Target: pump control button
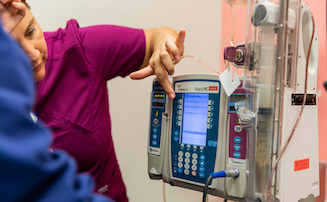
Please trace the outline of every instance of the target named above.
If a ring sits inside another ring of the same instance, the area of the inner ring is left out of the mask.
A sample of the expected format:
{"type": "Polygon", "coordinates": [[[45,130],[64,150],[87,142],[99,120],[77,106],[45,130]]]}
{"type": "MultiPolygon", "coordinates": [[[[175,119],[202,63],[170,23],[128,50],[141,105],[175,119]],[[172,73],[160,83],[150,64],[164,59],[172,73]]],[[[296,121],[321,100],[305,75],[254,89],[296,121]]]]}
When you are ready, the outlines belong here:
{"type": "Polygon", "coordinates": [[[182,173],[183,171],[183,169],[182,168],[178,168],[178,173],[182,173]]]}
{"type": "Polygon", "coordinates": [[[204,178],[205,176],[206,175],[202,172],[200,172],[199,175],[200,178],[204,178]]]}
{"type": "Polygon", "coordinates": [[[209,123],[209,124],[214,122],[213,118],[208,118],[207,122],[209,123]]]}
{"type": "Polygon", "coordinates": [[[236,144],[233,146],[235,151],[240,151],[241,149],[241,145],[237,144],[236,144]]]}
{"type": "Polygon", "coordinates": [[[240,158],[241,157],[241,153],[239,152],[234,152],[233,154],[234,158],[240,158]]]}
{"type": "Polygon", "coordinates": [[[240,125],[236,125],[234,128],[235,131],[239,133],[240,132],[242,131],[242,127],[240,125]]]}
{"type": "Polygon", "coordinates": [[[241,138],[237,136],[237,137],[234,138],[234,142],[237,143],[241,143],[242,141],[242,139],[241,138]]]}
{"type": "Polygon", "coordinates": [[[207,159],[206,158],[206,157],[203,153],[201,156],[200,154],[200,159],[203,160],[207,159]]]}
{"type": "Polygon", "coordinates": [[[158,124],[159,120],[156,118],[154,118],[153,121],[154,124],[158,124]]]}
{"type": "Polygon", "coordinates": [[[205,167],[201,166],[200,165],[199,170],[200,172],[204,172],[205,171],[205,167]]]}
{"type": "Polygon", "coordinates": [[[205,161],[200,161],[199,165],[200,163],[200,166],[205,166],[205,161]]]}
{"type": "Polygon", "coordinates": [[[189,164],[185,164],[184,167],[185,169],[189,169],[190,167],[190,165],[189,164]]]}
{"type": "Polygon", "coordinates": [[[193,177],[194,175],[194,178],[197,174],[196,171],[193,170],[191,173],[193,177]]]}
{"type": "Polygon", "coordinates": [[[193,152],[192,157],[193,159],[197,159],[198,158],[198,154],[194,153],[193,152]]]}
{"type": "Polygon", "coordinates": [[[192,162],[192,164],[196,165],[198,162],[196,159],[193,159],[192,162]]]}
{"type": "Polygon", "coordinates": [[[184,173],[185,175],[189,175],[190,171],[186,169],[185,168],[184,173]]]}

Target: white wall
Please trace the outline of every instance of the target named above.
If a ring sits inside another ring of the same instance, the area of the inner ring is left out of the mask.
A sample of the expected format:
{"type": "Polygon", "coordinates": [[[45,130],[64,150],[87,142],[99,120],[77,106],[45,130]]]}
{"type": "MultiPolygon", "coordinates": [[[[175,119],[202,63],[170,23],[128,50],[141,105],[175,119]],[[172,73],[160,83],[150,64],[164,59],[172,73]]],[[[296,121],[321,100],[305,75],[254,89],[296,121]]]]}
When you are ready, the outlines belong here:
{"type": "MultiPolygon", "coordinates": [[[[193,55],[199,58],[207,65],[215,70],[219,70],[220,61],[222,57],[221,48],[221,0],[166,0],[162,1],[156,0],[95,0],[91,1],[81,0],[26,0],[32,6],[32,11],[44,31],[54,31],[60,27],[65,28],[67,20],[74,18],[79,21],[80,27],[98,24],[113,24],[141,28],[151,28],[161,26],[168,26],[178,30],[183,27],[186,31],[185,55],[193,55]]],[[[138,81],[133,81],[127,78],[115,78],[108,82],[112,126],[115,148],[129,196],[131,202],[162,202],[162,182],[150,180],[147,173],[147,143],[148,139],[151,84],[153,77],[138,81]]],[[[194,191],[173,187],[166,185],[167,202],[197,202],[202,200],[202,194],[194,191]]],[[[176,67],[176,74],[197,73],[212,73],[198,63],[190,59],[183,59],[176,67]]],[[[216,197],[210,197],[210,201],[217,201],[216,197]]]]}

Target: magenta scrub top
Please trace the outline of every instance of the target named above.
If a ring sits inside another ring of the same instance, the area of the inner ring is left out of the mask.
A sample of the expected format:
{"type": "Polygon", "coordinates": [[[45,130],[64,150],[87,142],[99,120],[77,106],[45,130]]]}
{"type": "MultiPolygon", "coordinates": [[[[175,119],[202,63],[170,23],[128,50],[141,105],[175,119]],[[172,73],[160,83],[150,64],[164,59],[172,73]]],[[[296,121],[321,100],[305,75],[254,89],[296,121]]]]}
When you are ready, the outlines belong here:
{"type": "Polygon", "coordinates": [[[81,28],[75,20],[69,20],[66,29],[59,29],[55,32],[44,33],[48,49],[48,59],[46,63],[46,74],[44,79],[37,84],[37,101],[35,111],[39,116],[54,132],[53,141],[53,148],[60,148],[65,150],[77,160],[79,172],[87,172],[92,174],[96,182],[96,187],[95,191],[106,195],[117,201],[128,201],[126,190],[116,158],[112,139],[107,87],[106,81],[117,76],[125,76],[140,68],[144,58],[146,45],[143,29],[134,29],[118,26],[104,25],[81,28]]]}

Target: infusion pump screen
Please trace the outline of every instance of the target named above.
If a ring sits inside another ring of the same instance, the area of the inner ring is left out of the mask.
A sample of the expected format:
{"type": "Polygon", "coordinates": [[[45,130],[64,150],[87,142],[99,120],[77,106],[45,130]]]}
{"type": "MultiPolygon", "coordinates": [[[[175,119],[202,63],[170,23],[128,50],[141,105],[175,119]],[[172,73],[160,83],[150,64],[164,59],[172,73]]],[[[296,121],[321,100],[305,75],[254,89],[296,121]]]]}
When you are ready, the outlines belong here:
{"type": "Polygon", "coordinates": [[[204,147],[206,146],[207,130],[208,110],[209,94],[204,94],[184,93],[184,101],[182,115],[182,120],[183,120],[182,124],[181,143],[184,144],[200,146],[204,147]]]}

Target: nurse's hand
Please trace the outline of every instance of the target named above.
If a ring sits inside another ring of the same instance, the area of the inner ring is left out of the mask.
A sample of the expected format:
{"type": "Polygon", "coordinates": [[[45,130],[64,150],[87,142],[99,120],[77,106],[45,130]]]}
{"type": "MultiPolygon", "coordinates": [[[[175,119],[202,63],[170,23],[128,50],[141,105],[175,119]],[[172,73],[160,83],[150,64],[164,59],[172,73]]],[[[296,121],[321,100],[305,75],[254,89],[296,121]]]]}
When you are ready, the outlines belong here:
{"type": "Polygon", "coordinates": [[[142,79],[154,74],[157,76],[158,80],[164,89],[167,94],[171,99],[175,98],[175,94],[168,77],[168,74],[173,76],[174,72],[174,61],[179,61],[184,52],[185,29],[181,29],[179,33],[167,27],[163,27],[155,30],[145,30],[147,45],[147,51],[151,53],[146,53],[144,66],[147,66],[137,71],[130,74],[131,79],[142,79]],[[151,54],[148,57],[147,54],[151,54]]]}
{"type": "Polygon", "coordinates": [[[23,3],[19,0],[0,0],[0,16],[2,25],[5,31],[6,31],[9,33],[13,32],[12,31],[19,23],[23,18],[25,15],[25,11],[26,7],[24,3],[23,3]]]}

